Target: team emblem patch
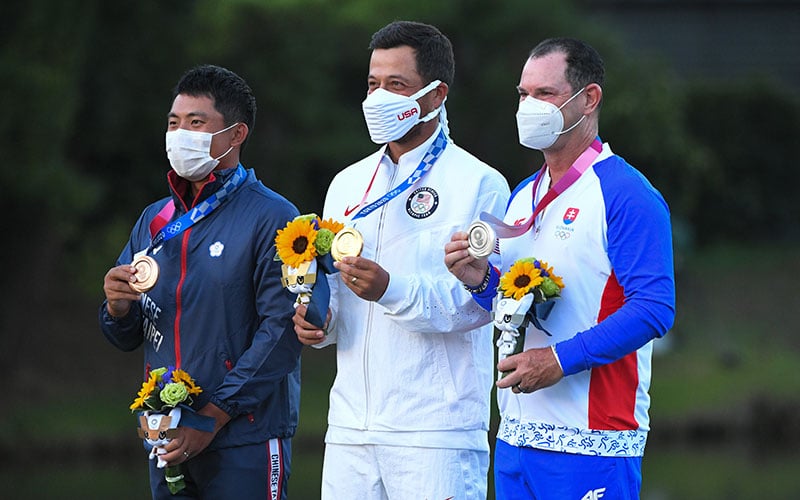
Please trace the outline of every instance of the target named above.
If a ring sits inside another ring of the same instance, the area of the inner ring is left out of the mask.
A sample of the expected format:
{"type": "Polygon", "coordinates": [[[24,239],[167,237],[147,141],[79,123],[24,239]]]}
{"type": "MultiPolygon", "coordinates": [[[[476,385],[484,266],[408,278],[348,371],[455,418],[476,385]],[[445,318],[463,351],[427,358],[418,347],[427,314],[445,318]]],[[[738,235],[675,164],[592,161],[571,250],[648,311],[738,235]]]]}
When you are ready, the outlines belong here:
{"type": "Polygon", "coordinates": [[[563,224],[569,225],[574,222],[578,215],[580,210],[577,208],[570,207],[565,211],[563,218],[563,224]]]}
{"type": "Polygon", "coordinates": [[[219,241],[216,242],[209,246],[209,252],[210,256],[216,258],[221,256],[224,249],[224,244],[223,244],[219,241]]]}
{"type": "Polygon", "coordinates": [[[439,201],[438,194],[434,189],[427,187],[421,187],[412,192],[408,198],[406,204],[407,213],[412,217],[418,219],[428,218],[437,209],[439,201]]]}

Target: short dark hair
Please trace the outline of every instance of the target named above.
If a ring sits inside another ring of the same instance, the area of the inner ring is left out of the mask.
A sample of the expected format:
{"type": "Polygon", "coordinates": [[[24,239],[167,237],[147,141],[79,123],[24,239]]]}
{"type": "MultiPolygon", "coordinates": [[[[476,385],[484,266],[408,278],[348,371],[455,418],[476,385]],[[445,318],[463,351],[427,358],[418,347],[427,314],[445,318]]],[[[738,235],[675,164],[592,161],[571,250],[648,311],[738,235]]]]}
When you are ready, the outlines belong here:
{"type": "Polygon", "coordinates": [[[603,60],[595,49],[585,42],[577,39],[563,37],[565,38],[551,38],[541,41],[530,53],[529,58],[538,58],[554,52],[560,52],[566,55],[567,68],[565,78],[572,87],[572,91],[576,91],[592,83],[603,85],[605,73],[603,60]]]}
{"type": "Polygon", "coordinates": [[[410,21],[395,21],[382,28],[373,34],[369,48],[370,50],[395,48],[402,46],[408,46],[415,50],[417,70],[426,84],[437,79],[451,86],[454,79],[455,65],[452,45],[449,39],[434,26],[422,23],[410,21]]]}
{"type": "Polygon", "coordinates": [[[173,91],[173,100],[180,94],[188,95],[194,97],[206,96],[212,99],[216,110],[222,114],[226,127],[241,122],[247,125],[251,133],[255,125],[256,109],[256,99],[251,89],[244,79],[228,69],[213,65],[200,65],[189,70],[183,75],[173,91]]]}

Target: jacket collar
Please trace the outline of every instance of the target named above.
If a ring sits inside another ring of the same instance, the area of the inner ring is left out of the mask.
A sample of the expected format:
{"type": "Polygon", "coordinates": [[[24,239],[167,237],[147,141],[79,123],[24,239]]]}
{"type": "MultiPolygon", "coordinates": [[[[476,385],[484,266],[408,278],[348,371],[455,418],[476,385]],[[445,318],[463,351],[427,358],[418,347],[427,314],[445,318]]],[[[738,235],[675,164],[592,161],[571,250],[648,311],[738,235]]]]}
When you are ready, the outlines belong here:
{"type": "Polygon", "coordinates": [[[179,176],[174,170],[170,170],[167,175],[170,192],[176,206],[181,207],[186,211],[211,195],[221,188],[221,187],[236,171],[240,164],[235,167],[226,169],[213,171],[196,196],[192,199],[191,183],[179,176]]]}

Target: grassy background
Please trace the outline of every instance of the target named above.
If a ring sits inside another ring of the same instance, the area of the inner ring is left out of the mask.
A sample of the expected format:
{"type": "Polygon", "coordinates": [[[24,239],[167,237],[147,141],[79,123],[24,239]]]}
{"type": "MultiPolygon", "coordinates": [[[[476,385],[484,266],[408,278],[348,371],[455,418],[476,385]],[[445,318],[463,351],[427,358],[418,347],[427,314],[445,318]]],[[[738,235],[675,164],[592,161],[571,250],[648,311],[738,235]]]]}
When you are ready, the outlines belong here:
{"type": "MultiPolygon", "coordinates": [[[[796,334],[800,318],[800,260],[797,246],[745,248],[718,247],[682,257],[678,267],[678,316],[673,331],[658,344],[653,366],[652,430],[644,465],[643,498],[655,500],[675,499],[792,498],[800,497],[800,455],[795,451],[800,440],[800,378],[794,374],[800,363],[800,337],[796,334]]],[[[0,417],[0,498],[40,499],[102,498],[133,499],[149,498],[144,452],[134,432],[135,423],[127,411],[140,365],[140,355],[113,352],[105,346],[111,368],[91,369],[97,362],[85,361],[69,372],[73,377],[39,377],[47,383],[36,391],[5,387],[6,396],[0,417]]],[[[300,428],[294,443],[290,497],[296,499],[318,499],[329,390],[335,371],[334,349],[304,351],[300,428]]],[[[28,367],[33,375],[71,355],[66,346],[43,345],[38,354],[52,356],[53,363],[28,367]]],[[[100,336],[90,317],[82,327],[91,330],[84,335],[100,336]]]]}

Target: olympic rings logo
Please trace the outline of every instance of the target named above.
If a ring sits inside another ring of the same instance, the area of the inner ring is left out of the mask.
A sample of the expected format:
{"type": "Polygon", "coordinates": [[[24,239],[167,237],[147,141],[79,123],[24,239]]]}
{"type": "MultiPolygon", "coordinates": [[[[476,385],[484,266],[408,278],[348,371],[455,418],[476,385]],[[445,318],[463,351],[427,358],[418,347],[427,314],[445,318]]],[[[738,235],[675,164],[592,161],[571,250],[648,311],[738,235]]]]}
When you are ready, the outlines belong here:
{"type": "Polygon", "coordinates": [[[554,234],[557,239],[564,240],[569,239],[571,235],[571,231],[557,230],[554,234]]]}

